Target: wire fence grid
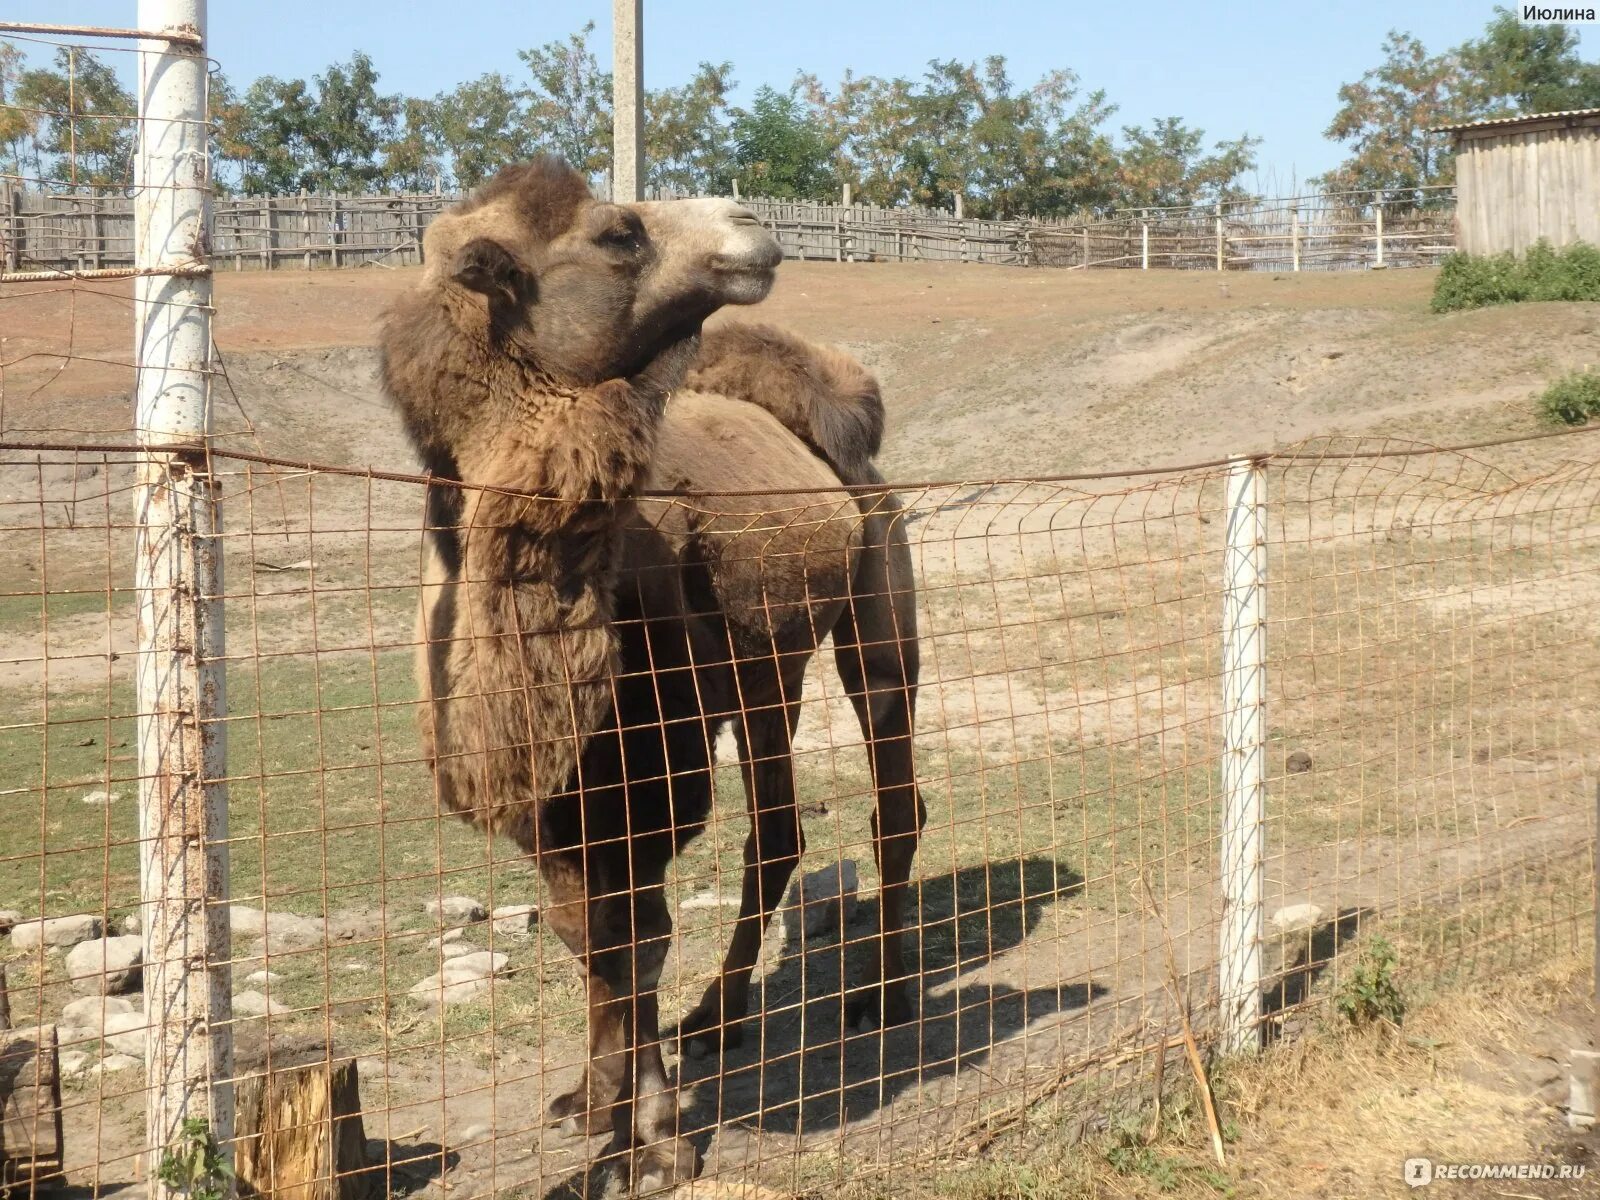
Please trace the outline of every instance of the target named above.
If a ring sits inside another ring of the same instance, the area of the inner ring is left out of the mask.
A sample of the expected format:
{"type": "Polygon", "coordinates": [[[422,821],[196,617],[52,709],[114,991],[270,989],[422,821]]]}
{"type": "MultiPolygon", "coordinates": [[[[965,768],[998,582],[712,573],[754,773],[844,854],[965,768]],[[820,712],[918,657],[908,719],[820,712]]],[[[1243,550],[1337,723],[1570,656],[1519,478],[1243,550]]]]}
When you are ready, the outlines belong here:
{"type": "MultiPolygon", "coordinates": [[[[683,1130],[702,1150],[705,1176],[801,1191],[959,1159],[1025,1111],[1028,1129],[1065,1141],[1148,1089],[1156,1057],[1180,1046],[1180,1004],[1203,1044],[1219,1036],[1222,900],[1225,543],[1229,468],[1219,466],[1138,480],[940,485],[905,489],[923,662],[915,761],[928,812],[907,907],[914,1019],[887,1031],[847,1024],[842,1003],[876,943],[871,776],[856,716],[827,655],[811,662],[793,754],[811,902],[791,892],[763,943],[744,1044],[724,1057],[677,1060],[683,1130]]],[[[336,1169],[402,1192],[440,1177],[459,1195],[554,1186],[582,1174],[597,1145],[545,1125],[545,1107],[582,1073],[587,1019],[577,964],[544,924],[537,872],[512,846],[440,812],[416,731],[420,704],[413,679],[424,485],[217,456],[209,464],[229,520],[219,537],[229,629],[226,654],[229,908],[237,1079],[311,1060],[348,1065],[360,1145],[336,1169]]],[[[1274,1036],[1338,988],[1351,953],[1376,930],[1400,944],[1407,977],[1420,983],[1527,962],[1589,936],[1595,713],[1593,599],[1600,582],[1600,471],[1583,439],[1469,454],[1326,443],[1264,464],[1266,581],[1264,912],[1253,1016],[1274,1036]]],[[[66,1176],[109,1192],[138,1178],[143,1024],[121,943],[87,939],[137,928],[139,913],[135,674],[139,669],[132,554],[136,454],[10,449],[0,473],[6,562],[7,702],[0,743],[11,837],[0,861],[0,906],[14,910],[7,965],[13,1025],[55,1024],[60,1050],[66,1176]]],[[[747,822],[736,746],[723,734],[708,829],[675,860],[666,884],[675,937],[659,990],[666,1021],[689,1009],[716,971],[737,919],[747,822]]],[[[651,521],[761,512],[769,533],[795,518],[758,497],[647,500],[651,521]]]]}
{"type": "MultiPolygon", "coordinates": [[[[1331,440],[1256,459],[1071,479],[901,484],[921,657],[914,762],[926,813],[905,903],[910,1020],[883,1027],[854,1019],[847,1002],[879,960],[876,795],[861,723],[831,653],[809,660],[791,758],[805,854],[760,945],[743,1041],[716,1056],[665,1050],[679,1108],[670,1136],[692,1142],[707,1184],[760,1184],[788,1195],[896,1187],[991,1151],[1000,1139],[1058,1150],[1176,1078],[1186,1036],[1208,1051],[1291,1035],[1338,993],[1372,935],[1394,941],[1407,979],[1421,986],[1537,961],[1592,937],[1594,747],[1600,460],[1584,432],[1467,450],[1331,440]]],[[[214,439],[228,377],[190,321],[211,309],[193,239],[146,236],[132,306],[142,335],[132,363],[78,338],[76,301],[97,287],[73,281],[61,314],[73,337],[61,365],[136,369],[138,443],[0,442],[0,926],[0,1171],[24,1195],[64,1181],[93,1193],[218,1194],[239,1191],[303,1199],[417,1192],[600,1194],[605,1141],[545,1115],[582,1078],[593,1030],[580,966],[558,936],[537,866],[505,840],[441,812],[418,679],[427,479],[222,449],[214,439]]],[[[740,922],[749,824],[738,737],[718,732],[710,815],[665,876],[673,939],[657,988],[664,1026],[688,1013],[717,974],[740,922]]],[[[823,514],[771,495],[644,498],[648,528],[732,527],[724,565],[754,569],[864,523],[873,495],[843,496],[823,514]]],[[[172,229],[199,218],[193,192],[147,172],[135,177],[141,203],[178,200],[172,229]]],[[[37,348],[0,351],[0,414],[7,379],[37,348]]],[[[26,279],[4,301],[47,303],[26,279]]],[[[70,401],[44,424],[72,429],[70,401]]],[[[47,382],[26,374],[30,411],[47,382]]]]}

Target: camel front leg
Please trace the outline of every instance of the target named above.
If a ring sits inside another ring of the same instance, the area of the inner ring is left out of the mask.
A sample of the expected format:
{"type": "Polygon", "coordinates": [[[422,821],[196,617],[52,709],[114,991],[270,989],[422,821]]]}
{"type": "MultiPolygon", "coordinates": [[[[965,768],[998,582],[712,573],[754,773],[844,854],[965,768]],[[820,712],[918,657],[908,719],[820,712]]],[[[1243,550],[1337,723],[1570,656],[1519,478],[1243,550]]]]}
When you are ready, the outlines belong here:
{"type": "MultiPolygon", "coordinates": [[[[670,942],[671,924],[662,886],[658,883],[628,895],[609,897],[596,904],[602,910],[601,927],[627,935],[591,958],[591,969],[614,997],[614,1026],[622,1035],[620,1086],[611,1110],[613,1137],[604,1154],[634,1193],[651,1193],[694,1179],[698,1169],[698,1154],[690,1141],[679,1133],[677,1092],[668,1079],[661,1051],[657,987],[670,942]]],[[[591,1061],[591,1073],[602,1065],[591,1061]]]]}
{"type": "Polygon", "coordinates": [[[739,916],[721,971],[694,1010],[680,1023],[679,1036],[686,1052],[698,1057],[743,1043],[743,1019],[748,1015],[751,977],[771,916],[781,901],[804,850],[804,837],[796,796],[791,740],[800,712],[798,702],[764,707],[738,714],[735,721],[751,827],[744,846],[744,865],[739,916]]]}

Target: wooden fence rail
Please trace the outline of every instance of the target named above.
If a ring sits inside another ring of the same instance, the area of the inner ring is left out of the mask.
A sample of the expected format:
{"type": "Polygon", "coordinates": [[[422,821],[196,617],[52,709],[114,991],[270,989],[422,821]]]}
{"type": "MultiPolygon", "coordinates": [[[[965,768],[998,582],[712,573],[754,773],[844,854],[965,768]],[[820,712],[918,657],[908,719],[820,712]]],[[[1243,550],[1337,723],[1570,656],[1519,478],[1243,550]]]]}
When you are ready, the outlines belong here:
{"type": "MultiPolygon", "coordinates": [[[[743,201],[772,230],[788,257],[807,261],[949,261],[1065,268],[1284,270],[1414,266],[1434,263],[1454,246],[1454,197],[1441,193],[1421,205],[1401,209],[1368,196],[1312,197],[1244,202],[1215,209],[1159,209],[1075,222],[960,218],[940,210],[748,198],[743,201]]],[[[415,265],[422,259],[422,237],[430,221],[457,197],[431,194],[355,195],[302,195],[217,197],[210,261],[219,270],[415,265]]],[[[133,263],[133,203],[127,195],[51,193],[12,187],[5,188],[0,263],[6,274],[130,269],[133,263]]]]}

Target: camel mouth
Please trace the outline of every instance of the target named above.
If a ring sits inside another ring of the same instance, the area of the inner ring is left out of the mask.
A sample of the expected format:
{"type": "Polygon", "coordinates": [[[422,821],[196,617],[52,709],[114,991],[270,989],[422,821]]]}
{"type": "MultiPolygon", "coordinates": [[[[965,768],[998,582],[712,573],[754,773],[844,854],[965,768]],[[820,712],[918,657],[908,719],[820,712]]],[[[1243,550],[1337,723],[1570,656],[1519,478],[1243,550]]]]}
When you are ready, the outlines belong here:
{"type": "Polygon", "coordinates": [[[738,254],[715,254],[706,263],[716,281],[717,288],[727,304],[746,305],[757,303],[766,298],[775,283],[777,266],[782,262],[782,251],[774,240],[765,240],[765,244],[758,245],[738,254]]]}

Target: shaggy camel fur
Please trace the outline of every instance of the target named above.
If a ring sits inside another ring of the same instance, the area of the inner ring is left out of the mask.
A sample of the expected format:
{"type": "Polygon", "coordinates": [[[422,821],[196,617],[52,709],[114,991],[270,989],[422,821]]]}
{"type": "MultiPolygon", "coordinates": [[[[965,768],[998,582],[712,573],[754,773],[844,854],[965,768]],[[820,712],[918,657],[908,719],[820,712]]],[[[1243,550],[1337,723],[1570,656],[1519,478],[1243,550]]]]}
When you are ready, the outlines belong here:
{"type": "Polygon", "coordinates": [[[769,286],[777,248],[746,213],[722,201],[614,206],[591,200],[577,175],[548,160],[504,173],[429,229],[424,282],[391,313],[384,332],[384,380],[426,465],[440,478],[465,484],[430,488],[420,676],[428,698],[423,732],[442,804],[536,854],[550,896],[549,922],[584,967],[590,1006],[590,1062],[583,1085],[553,1106],[554,1114],[611,1124],[610,1160],[642,1189],[692,1176],[696,1154],[676,1130],[676,1102],[660,1057],[655,989],[671,929],[662,887],[667,863],[708,817],[712,739],[723,721],[736,721],[753,819],[741,916],[723,975],[684,1027],[712,1039],[737,1029],[761,932],[800,855],[789,748],[805,664],[827,632],[872,749],[886,937],[865,1007],[896,1020],[908,1015],[899,927],[921,810],[909,753],[916,670],[909,562],[891,498],[856,500],[838,488],[840,476],[868,483],[882,415],[874,384],[850,362],[762,329],[713,335],[697,371],[701,384],[769,404],[777,414],[726,396],[680,392],[662,414],[696,350],[699,322],[721,303],[753,303],[769,286]],[[794,487],[791,497],[632,501],[642,487],[693,492],[771,486],[794,487]],[[744,360],[764,354],[765,373],[744,360]]]}

